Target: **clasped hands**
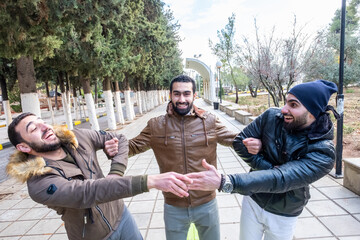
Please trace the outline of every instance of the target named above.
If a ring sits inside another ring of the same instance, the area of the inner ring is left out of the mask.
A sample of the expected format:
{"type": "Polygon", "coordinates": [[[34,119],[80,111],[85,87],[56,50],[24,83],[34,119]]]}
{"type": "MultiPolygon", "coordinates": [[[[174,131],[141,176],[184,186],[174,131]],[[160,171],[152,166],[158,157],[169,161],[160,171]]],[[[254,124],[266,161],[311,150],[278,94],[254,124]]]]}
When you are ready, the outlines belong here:
{"type": "MultiPolygon", "coordinates": [[[[149,179],[151,184],[152,178],[156,178],[155,183],[157,179],[159,184],[154,184],[154,187],[158,189],[166,192],[170,192],[180,197],[186,197],[189,195],[188,191],[190,190],[213,191],[219,189],[221,181],[221,175],[214,166],[207,163],[205,159],[202,160],[202,166],[207,170],[200,172],[196,172],[190,173],[183,175],[178,173],[172,172],[165,173],[157,175],[148,176],[148,185],[149,189],[153,186],[149,183],[149,179]]],[[[262,146],[261,140],[254,138],[248,138],[243,140],[243,143],[247,149],[249,153],[255,155],[261,150],[262,146]]]]}
{"type": "MultiPolygon", "coordinates": [[[[221,179],[221,175],[214,166],[207,163],[205,159],[202,160],[202,166],[207,170],[200,172],[196,172],[185,174],[185,175],[174,172],[169,172],[160,174],[152,175],[148,175],[147,182],[148,189],[156,188],[157,189],[166,192],[170,192],[180,197],[188,197],[189,195],[188,191],[193,190],[212,191],[217,189],[220,187],[221,179]]],[[[243,143],[247,149],[250,154],[257,154],[261,150],[262,144],[260,140],[255,138],[248,138],[243,140],[243,143]]],[[[115,138],[106,142],[104,152],[110,156],[113,156],[117,154],[118,144],[118,140],[115,138]]]]}

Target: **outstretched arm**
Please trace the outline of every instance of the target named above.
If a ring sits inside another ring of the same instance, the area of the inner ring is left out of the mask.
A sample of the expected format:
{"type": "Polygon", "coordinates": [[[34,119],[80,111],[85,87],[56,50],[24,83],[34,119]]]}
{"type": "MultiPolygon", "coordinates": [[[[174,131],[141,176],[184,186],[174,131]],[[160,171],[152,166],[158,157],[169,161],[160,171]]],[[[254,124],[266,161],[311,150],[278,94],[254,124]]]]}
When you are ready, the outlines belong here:
{"type": "MultiPolygon", "coordinates": [[[[146,179],[144,183],[145,185],[144,187],[148,190],[155,188],[162,191],[166,192],[170,192],[180,197],[186,197],[190,194],[188,194],[188,189],[187,185],[192,184],[193,180],[186,176],[175,172],[169,172],[160,174],[152,175],[145,175],[145,179],[146,179]]],[[[122,177],[116,174],[110,174],[105,178],[115,178],[122,177]]]]}

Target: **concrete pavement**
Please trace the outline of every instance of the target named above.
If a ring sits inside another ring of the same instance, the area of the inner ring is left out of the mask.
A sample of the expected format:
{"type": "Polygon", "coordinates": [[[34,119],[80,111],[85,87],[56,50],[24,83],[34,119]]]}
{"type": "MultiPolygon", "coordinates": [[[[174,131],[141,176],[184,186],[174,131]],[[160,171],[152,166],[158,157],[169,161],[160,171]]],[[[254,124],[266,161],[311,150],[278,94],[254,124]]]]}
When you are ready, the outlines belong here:
{"type": "MultiPolygon", "coordinates": [[[[311,199],[299,219],[294,239],[341,240],[360,240],[360,197],[342,186],[342,180],[337,180],[327,176],[311,185],[311,199]]],[[[0,183],[0,240],[18,240],[67,239],[63,223],[60,218],[54,211],[34,202],[29,198],[25,184],[20,184],[10,179],[0,183]]],[[[160,240],[165,238],[163,215],[163,197],[161,191],[154,190],[134,197],[125,199],[126,204],[133,215],[143,235],[145,240],[160,240]]],[[[242,195],[218,193],[217,197],[219,208],[221,228],[221,239],[239,239],[239,225],[242,195]]],[[[221,172],[229,174],[247,172],[249,168],[236,154],[231,148],[218,145],[218,167],[221,172]]],[[[158,166],[152,150],[143,153],[130,158],[126,175],[149,174],[154,174],[159,172],[158,166]]],[[[163,104],[126,125],[118,131],[124,134],[129,138],[136,136],[146,124],[148,119],[165,113],[166,104],[163,104]]],[[[206,104],[203,100],[197,99],[196,105],[212,112],[217,115],[220,119],[229,129],[239,132],[245,127],[233,118],[218,110],[213,110],[213,106],[206,104]]],[[[105,173],[110,170],[110,163],[100,150],[98,154],[100,163],[105,173]]]]}

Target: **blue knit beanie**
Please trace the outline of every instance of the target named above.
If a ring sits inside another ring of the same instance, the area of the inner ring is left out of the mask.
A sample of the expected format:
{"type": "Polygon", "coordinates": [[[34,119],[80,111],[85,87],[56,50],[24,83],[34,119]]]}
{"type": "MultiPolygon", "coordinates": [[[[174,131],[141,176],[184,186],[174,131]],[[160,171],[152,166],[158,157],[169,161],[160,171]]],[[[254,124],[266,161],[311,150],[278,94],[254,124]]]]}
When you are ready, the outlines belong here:
{"type": "Polygon", "coordinates": [[[338,91],[337,85],[335,83],[323,80],[317,80],[312,82],[308,82],[297,85],[290,89],[289,93],[293,94],[305,107],[312,115],[316,118],[322,113],[328,110],[327,106],[331,95],[338,91]]]}

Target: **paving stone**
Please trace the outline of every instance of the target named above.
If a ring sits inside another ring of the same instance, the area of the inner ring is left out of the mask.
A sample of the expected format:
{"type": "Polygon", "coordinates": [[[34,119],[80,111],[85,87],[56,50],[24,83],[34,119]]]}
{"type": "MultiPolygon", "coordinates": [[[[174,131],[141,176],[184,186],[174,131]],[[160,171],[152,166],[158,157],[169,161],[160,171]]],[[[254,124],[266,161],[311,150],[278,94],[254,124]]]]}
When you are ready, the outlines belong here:
{"type": "Polygon", "coordinates": [[[153,228],[164,228],[165,226],[164,220],[163,217],[163,213],[153,213],[151,219],[150,225],[150,229],[153,228]]]}
{"type": "Polygon", "coordinates": [[[238,223],[239,225],[240,219],[240,211],[239,207],[231,207],[229,208],[222,208],[220,212],[219,210],[219,214],[220,222],[221,224],[226,223],[238,223]]]}
{"type": "Polygon", "coordinates": [[[148,192],[137,195],[132,198],[132,201],[143,201],[154,200],[156,199],[159,192],[160,191],[156,189],[152,189],[148,192]]]}
{"type": "Polygon", "coordinates": [[[163,228],[160,228],[156,229],[149,229],[147,235],[146,240],[166,240],[166,238],[165,229],[163,228]]]}
{"type": "Polygon", "coordinates": [[[18,219],[21,220],[32,220],[39,219],[39,220],[43,218],[50,213],[51,209],[42,207],[44,208],[33,208],[28,211],[22,216],[18,219]]]}
{"type": "Polygon", "coordinates": [[[360,235],[360,222],[356,219],[349,215],[345,215],[347,216],[337,216],[321,217],[319,218],[321,222],[337,236],[345,236],[360,235]]]}
{"type": "Polygon", "coordinates": [[[319,188],[324,187],[339,186],[339,183],[338,183],[331,178],[332,177],[326,176],[322,178],[315,182],[310,185],[314,185],[312,186],[319,188]]]}
{"type": "Polygon", "coordinates": [[[132,213],[132,214],[139,229],[144,229],[148,228],[150,220],[151,214],[152,213],[132,213]]]}
{"type": "Polygon", "coordinates": [[[355,198],[339,199],[335,200],[336,203],[352,214],[359,214],[360,212],[360,198],[359,197],[355,198]]]}
{"type": "Polygon", "coordinates": [[[295,233],[294,235],[295,239],[307,239],[319,237],[331,237],[332,235],[330,231],[319,221],[314,217],[310,218],[299,218],[297,223],[296,226],[295,233]]]}
{"type": "Polygon", "coordinates": [[[25,214],[25,213],[29,211],[29,209],[10,209],[4,212],[4,213],[0,215],[0,221],[15,221],[25,214]]]}
{"type": "Polygon", "coordinates": [[[12,207],[12,209],[29,208],[33,208],[37,206],[38,204],[35,202],[30,198],[25,198],[27,199],[24,199],[12,207]]]}
{"type": "Polygon", "coordinates": [[[310,200],[308,201],[323,200],[327,200],[328,198],[316,188],[312,187],[310,187],[310,200]]]}
{"type": "Polygon", "coordinates": [[[336,204],[330,200],[321,200],[317,201],[312,201],[307,204],[307,208],[313,215],[318,216],[324,216],[337,215],[348,214],[343,209],[336,204]]]}
{"type": "Polygon", "coordinates": [[[2,210],[6,210],[11,208],[21,201],[22,200],[12,200],[4,199],[6,200],[1,200],[0,203],[0,209],[2,210]]]}
{"type": "Polygon", "coordinates": [[[152,212],[154,207],[155,201],[140,201],[136,202],[132,201],[129,206],[129,208],[128,208],[131,213],[150,213],[152,212]]]}
{"type": "MultiPolygon", "coordinates": [[[[217,198],[218,208],[231,207],[239,207],[239,205],[234,194],[226,194],[228,195],[217,196],[217,198]]],[[[221,211],[220,209],[219,211],[221,211]]]]}
{"type": "Polygon", "coordinates": [[[231,162],[221,163],[221,164],[224,169],[225,170],[229,168],[231,169],[232,168],[240,168],[242,167],[240,163],[237,161],[233,161],[235,162],[231,162]]]}
{"type": "Polygon", "coordinates": [[[0,222],[0,232],[11,224],[13,222],[0,222]]]}
{"type": "Polygon", "coordinates": [[[21,240],[45,240],[49,239],[49,236],[47,235],[32,235],[30,236],[26,235],[22,237],[21,236],[21,240]]]}
{"type": "Polygon", "coordinates": [[[66,234],[56,234],[52,235],[49,239],[50,240],[68,240],[68,238],[66,234]]]}
{"type": "Polygon", "coordinates": [[[347,189],[342,186],[338,185],[340,186],[330,187],[326,187],[318,189],[329,198],[331,199],[348,198],[358,197],[358,195],[347,189]]]}
{"type": "Polygon", "coordinates": [[[0,237],[11,236],[21,236],[23,235],[31,229],[38,221],[38,220],[34,221],[18,221],[14,222],[7,227],[2,231],[0,233],[0,237]]]}
{"type": "MultiPolygon", "coordinates": [[[[162,199],[157,199],[155,204],[154,211],[155,212],[163,212],[164,210],[164,200],[162,199]]],[[[159,193],[159,195],[162,195],[162,193],[159,193]]]]}
{"type": "Polygon", "coordinates": [[[313,217],[313,215],[308,211],[306,207],[305,207],[303,211],[299,217],[299,218],[308,217],[313,217]]]}
{"type": "Polygon", "coordinates": [[[238,240],[239,238],[240,231],[240,227],[239,223],[234,223],[236,224],[221,224],[220,227],[220,237],[221,239],[232,240],[238,240]]]}
{"type": "Polygon", "coordinates": [[[63,223],[64,222],[60,219],[44,219],[46,220],[41,220],[26,233],[29,234],[52,234],[56,232],[63,223]]]}

